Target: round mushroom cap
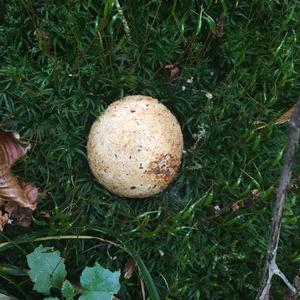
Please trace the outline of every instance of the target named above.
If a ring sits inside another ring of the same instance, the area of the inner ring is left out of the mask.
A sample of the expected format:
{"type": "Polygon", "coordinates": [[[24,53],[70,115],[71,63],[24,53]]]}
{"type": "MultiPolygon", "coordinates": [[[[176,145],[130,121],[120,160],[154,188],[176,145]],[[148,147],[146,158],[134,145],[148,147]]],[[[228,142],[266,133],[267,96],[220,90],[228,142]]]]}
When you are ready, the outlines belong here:
{"type": "Polygon", "coordinates": [[[126,97],[111,104],[96,120],[92,126],[89,134],[87,148],[89,165],[92,172],[99,182],[112,192],[122,197],[137,198],[143,198],[152,196],[164,190],[175,177],[181,162],[183,147],[183,138],[180,126],[174,115],[162,104],[157,100],[148,96],[137,95],[126,97]]]}

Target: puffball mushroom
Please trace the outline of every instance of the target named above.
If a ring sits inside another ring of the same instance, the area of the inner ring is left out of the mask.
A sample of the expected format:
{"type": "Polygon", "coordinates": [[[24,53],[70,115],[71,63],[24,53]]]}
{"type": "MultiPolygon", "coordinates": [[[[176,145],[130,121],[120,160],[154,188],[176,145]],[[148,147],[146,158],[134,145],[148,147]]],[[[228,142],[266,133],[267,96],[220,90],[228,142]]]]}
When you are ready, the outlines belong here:
{"type": "Polygon", "coordinates": [[[156,99],[146,96],[137,95],[126,97],[111,104],[96,120],[91,128],[88,139],[87,149],[89,165],[92,172],[98,181],[110,191],[122,197],[137,198],[143,198],[152,196],[164,190],[175,177],[181,162],[183,147],[183,138],[180,126],[174,115],[162,104],[156,99]]]}

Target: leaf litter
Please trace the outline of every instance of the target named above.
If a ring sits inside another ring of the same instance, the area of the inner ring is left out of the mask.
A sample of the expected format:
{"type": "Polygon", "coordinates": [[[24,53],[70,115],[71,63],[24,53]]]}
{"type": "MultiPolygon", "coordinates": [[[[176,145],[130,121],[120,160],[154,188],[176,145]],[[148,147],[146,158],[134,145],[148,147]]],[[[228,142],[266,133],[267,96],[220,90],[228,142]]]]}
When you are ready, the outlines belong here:
{"type": "Polygon", "coordinates": [[[30,226],[32,217],[32,213],[36,208],[38,201],[38,189],[30,183],[26,183],[18,180],[12,172],[12,168],[16,161],[25,155],[30,148],[30,144],[21,140],[19,134],[15,132],[0,130],[0,231],[3,231],[5,225],[12,223],[24,227],[30,226]]]}

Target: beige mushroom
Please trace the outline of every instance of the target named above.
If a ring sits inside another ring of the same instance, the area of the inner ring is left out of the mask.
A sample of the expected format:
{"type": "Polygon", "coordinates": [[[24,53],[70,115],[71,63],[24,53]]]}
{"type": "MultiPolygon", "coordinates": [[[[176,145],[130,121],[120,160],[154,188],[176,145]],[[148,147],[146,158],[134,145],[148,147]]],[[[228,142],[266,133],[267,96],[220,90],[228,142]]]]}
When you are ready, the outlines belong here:
{"type": "Polygon", "coordinates": [[[122,197],[137,198],[143,198],[152,196],[164,190],[176,175],[181,161],[183,146],[183,139],[180,126],[174,115],[162,104],[158,100],[146,96],[137,95],[126,97],[111,104],[97,119],[92,126],[89,134],[87,147],[89,164],[92,172],[99,182],[112,192],[122,197]]]}

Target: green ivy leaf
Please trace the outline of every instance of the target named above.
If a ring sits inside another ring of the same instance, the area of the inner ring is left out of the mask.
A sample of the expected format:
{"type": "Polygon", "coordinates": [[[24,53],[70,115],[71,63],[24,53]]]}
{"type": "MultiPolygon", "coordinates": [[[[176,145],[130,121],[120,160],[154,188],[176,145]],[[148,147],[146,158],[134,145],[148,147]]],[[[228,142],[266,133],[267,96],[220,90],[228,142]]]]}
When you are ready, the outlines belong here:
{"type": "Polygon", "coordinates": [[[62,288],[62,295],[68,300],[74,299],[72,298],[74,297],[76,293],[74,288],[71,283],[67,280],[66,279],[63,283],[62,288]]]}
{"type": "Polygon", "coordinates": [[[44,298],[44,300],[59,300],[59,298],[55,297],[46,297],[48,298],[44,298]]]}
{"type": "Polygon", "coordinates": [[[97,299],[106,300],[111,300],[113,295],[113,294],[117,293],[120,288],[119,277],[120,279],[120,271],[114,272],[110,272],[109,270],[102,268],[97,262],[94,267],[86,267],[83,271],[80,278],[81,285],[83,290],[82,294],[78,300],[99,300],[97,299]]]}
{"type": "Polygon", "coordinates": [[[31,280],[35,283],[33,289],[41,293],[48,295],[51,287],[60,289],[66,275],[64,260],[60,255],[60,251],[53,251],[53,248],[48,247],[44,247],[41,245],[33,250],[33,252],[26,256],[27,258],[27,262],[30,268],[28,274],[31,280]]]}

